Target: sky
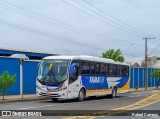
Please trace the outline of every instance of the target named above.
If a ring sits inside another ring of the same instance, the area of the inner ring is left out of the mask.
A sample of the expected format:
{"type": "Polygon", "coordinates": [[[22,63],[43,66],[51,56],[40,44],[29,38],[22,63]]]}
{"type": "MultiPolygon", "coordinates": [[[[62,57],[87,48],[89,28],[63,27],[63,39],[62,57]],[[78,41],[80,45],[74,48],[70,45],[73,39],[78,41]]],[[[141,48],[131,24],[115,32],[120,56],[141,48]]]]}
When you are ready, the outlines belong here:
{"type": "Polygon", "coordinates": [[[160,18],[159,14],[160,10],[160,0],[0,0],[0,48],[10,48],[22,50],[27,50],[52,53],[66,55],[82,55],[101,56],[103,51],[104,52],[110,49],[121,49],[122,53],[126,60],[140,60],[144,59],[144,54],[145,44],[144,37],[151,37],[156,39],[148,39],[148,56],[160,56],[160,37],[159,33],[160,29],[160,18]]]}

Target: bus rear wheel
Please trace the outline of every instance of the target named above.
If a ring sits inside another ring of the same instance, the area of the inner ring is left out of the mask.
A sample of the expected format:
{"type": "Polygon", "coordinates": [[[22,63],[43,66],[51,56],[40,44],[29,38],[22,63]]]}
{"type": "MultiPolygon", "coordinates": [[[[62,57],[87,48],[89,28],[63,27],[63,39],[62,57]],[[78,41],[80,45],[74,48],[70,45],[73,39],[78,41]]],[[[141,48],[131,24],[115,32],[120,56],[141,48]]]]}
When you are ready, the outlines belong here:
{"type": "Polygon", "coordinates": [[[117,90],[116,87],[113,87],[111,96],[112,98],[116,98],[117,94],[117,90]]]}
{"type": "Polygon", "coordinates": [[[79,91],[78,99],[76,99],[80,102],[82,102],[83,101],[85,96],[85,92],[83,88],[79,91]]]}

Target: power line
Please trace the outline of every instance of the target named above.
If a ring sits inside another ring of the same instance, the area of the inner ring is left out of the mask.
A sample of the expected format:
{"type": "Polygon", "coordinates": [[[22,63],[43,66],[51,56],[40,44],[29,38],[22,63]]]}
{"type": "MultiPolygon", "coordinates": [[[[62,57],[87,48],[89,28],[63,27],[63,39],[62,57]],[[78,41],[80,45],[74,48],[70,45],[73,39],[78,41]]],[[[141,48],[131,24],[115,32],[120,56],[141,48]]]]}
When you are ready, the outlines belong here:
{"type": "Polygon", "coordinates": [[[69,3],[64,0],[62,0],[62,1],[71,6],[84,13],[102,22],[106,24],[114,27],[128,33],[139,37],[144,37],[142,35],[136,34],[121,28],[107,22],[103,20],[98,18],[93,15],[86,12],[73,5],[69,3]]]}
{"type": "Polygon", "coordinates": [[[159,46],[160,48],[160,44],[156,46],[148,55],[150,55],[157,49],[158,49],[159,46]]]}
{"type": "MultiPolygon", "coordinates": [[[[44,34],[42,35],[45,36],[47,33],[49,36],[51,36],[54,34],[48,34],[49,33],[43,32],[42,31],[38,33],[40,33],[42,32],[42,34],[40,35],[44,34]]],[[[92,49],[90,48],[99,50],[103,50],[105,49],[101,49],[97,48],[99,49],[93,47],[89,47],[89,49],[92,49]]],[[[33,33],[37,32],[37,28],[36,31],[35,29],[31,29],[35,31],[33,32],[31,33],[33,33]]],[[[84,45],[82,44],[78,44],[78,45],[82,45],[80,46],[84,47],[84,45]]],[[[74,42],[70,42],[71,44],[75,44],[76,43],[74,42]]],[[[19,28],[23,30],[25,30],[21,28],[23,27],[19,28]]],[[[13,27],[13,24],[12,25],[13,27]]],[[[15,26],[14,25],[14,27],[15,27],[15,26]]],[[[30,32],[30,31],[29,30],[29,32],[30,32]]],[[[54,38],[54,39],[55,39],[56,38],[54,38]]],[[[62,42],[63,42],[63,41],[62,40],[62,42]]],[[[77,45],[77,42],[76,44],[77,45]]],[[[85,46],[86,47],[86,44],[85,46]]],[[[87,47],[88,47],[88,46],[87,45],[87,47]]],[[[134,57],[135,57],[135,56],[134,55],[134,57]]],[[[47,37],[48,37],[48,36],[47,36],[47,37]]],[[[51,38],[51,37],[50,37],[50,38],[51,38]]],[[[53,38],[53,37],[52,37],[52,38],[53,38]]]]}
{"type": "Polygon", "coordinates": [[[93,10],[87,7],[79,2],[75,0],[72,0],[75,2],[87,9],[98,15],[111,22],[123,28],[125,27],[125,29],[129,29],[127,30],[134,32],[136,34],[141,35],[139,36],[144,36],[144,34],[142,34],[139,32],[137,32],[137,31],[127,27],[121,24],[120,24],[116,21],[114,21],[108,18],[93,10]]]}
{"type": "MultiPolygon", "coordinates": [[[[104,51],[106,50],[98,48],[87,46],[86,45],[73,42],[64,40],[57,38],[57,36],[52,36],[54,35],[43,31],[41,31],[39,30],[34,28],[30,28],[30,27],[15,23],[8,20],[7,20],[0,18],[0,23],[3,24],[13,27],[23,30],[29,32],[43,36],[54,39],[55,40],[59,42],[62,42],[66,44],[70,44],[73,45],[71,44],[77,45],[81,47],[84,47],[90,49],[102,51],[104,51]]],[[[134,57],[139,57],[137,56],[126,54],[123,55],[134,57]]]]}
{"type": "MultiPolygon", "coordinates": [[[[74,26],[61,22],[58,22],[53,19],[49,17],[47,17],[38,13],[32,11],[16,5],[5,1],[6,0],[2,0],[4,1],[0,1],[10,5],[15,7],[21,10],[22,11],[18,11],[14,9],[7,6],[3,6],[5,5],[1,6],[4,7],[4,8],[15,12],[26,16],[39,21],[52,25],[53,25],[60,28],[69,29],[66,27],[70,27],[73,29],[70,29],[71,31],[76,32],[75,30],[78,30],[78,34],[80,32],[90,33],[90,35],[94,35],[90,37],[98,39],[97,38],[99,39],[97,40],[102,40],[106,41],[106,39],[106,37],[106,36],[104,36],[101,34],[96,34],[92,32],[78,28],[74,26]],[[37,16],[32,16],[35,15],[37,16]],[[104,37],[103,39],[101,38],[104,37]],[[46,19],[44,19],[45,17],[46,19]],[[47,19],[47,21],[45,20],[47,19]],[[62,25],[63,23],[63,27],[62,25]],[[24,11],[26,12],[23,12],[24,11]],[[40,17],[37,17],[38,16],[40,17]],[[51,21],[48,21],[49,20],[51,21]]],[[[114,40],[109,40],[112,39],[122,41],[122,42],[127,43],[127,42],[128,41],[124,41],[119,39],[112,38],[108,36],[107,37],[108,37],[111,39],[107,39],[108,40],[112,41],[114,40]]],[[[139,45],[143,45],[141,44],[137,44],[137,46],[139,45]]],[[[131,44],[129,41],[128,43],[131,44]]]]}
{"type": "Polygon", "coordinates": [[[33,28],[19,24],[15,23],[11,21],[0,18],[0,23],[10,26],[20,29],[26,31],[36,34],[50,38],[51,38],[59,42],[65,43],[66,45],[66,43],[69,44],[74,45],[72,44],[77,45],[83,47],[85,47],[91,49],[102,51],[104,51],[104,49],[97,48],[85,45],[80,43],[76,43],[72,41],[67,41],[59,38],[59,36],[51,34],[47,32],[42,31],[38,29],[33,28]]]}
{"type": "Polygon", "coordinates": [[[120,23],[127,26],[140,32],[146,35],[146,34],[154,37],[153,35],[149,34],[134,27],[118,19],[107,13],[96,7],[92,4],[91,4],[87,1],[85,0],[81,0],[84,2],[97,10],[104,14],[108,16],[117,22],[121,22],[120,23]]]}

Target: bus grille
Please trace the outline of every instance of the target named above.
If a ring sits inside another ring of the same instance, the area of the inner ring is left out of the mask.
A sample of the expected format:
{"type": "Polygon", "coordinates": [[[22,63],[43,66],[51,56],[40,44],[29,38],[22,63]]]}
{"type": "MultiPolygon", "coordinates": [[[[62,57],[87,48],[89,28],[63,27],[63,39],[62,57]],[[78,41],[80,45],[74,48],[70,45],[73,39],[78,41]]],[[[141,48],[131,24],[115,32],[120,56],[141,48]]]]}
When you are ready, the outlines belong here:
{"type": "Polygon", "coordinates": [[[47,95],[49,94],[42,92],[40,92],[39,95],[44,96],[56,97],[60,97],[61,96],[57,94],[59,93],[55,94],[51,94],[47,95]]]}

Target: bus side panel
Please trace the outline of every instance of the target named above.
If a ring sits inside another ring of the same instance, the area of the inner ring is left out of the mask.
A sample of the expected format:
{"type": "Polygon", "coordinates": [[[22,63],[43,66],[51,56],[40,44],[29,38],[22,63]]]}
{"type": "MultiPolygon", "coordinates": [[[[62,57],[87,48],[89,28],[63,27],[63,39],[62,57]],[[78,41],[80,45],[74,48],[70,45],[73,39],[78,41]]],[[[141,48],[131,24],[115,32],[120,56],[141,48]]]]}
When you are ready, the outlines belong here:
{"type": "Polygon", "coordinates": [[[117,91],[118,93],[124,93],[129,91],[129,88],[130,88],[130,79],[128,77],[126,77],[121,80],[123,83],[120,84],[117,91]],[[123,79],[125,79],[123,80],[123,79]],[[125,82],[125,83],[124,83],[125,82]],[[123,84],[123,85],[122,85],[123,84]]]}
{"type": "Polygon", "coordinates": [[[101,95],[105,95],[109,93],[110,95],[111,91],[111,90],[108,89],[108,86],[107,77],[103,76],[82,76],[82,85],[85,87],[86,91],[86,96],[92,96],[101,95]]]}
{"type": "Polygon", "coordinates": [[[95,76],[82,76],[82,85],[86,88],[87,96],[103,95],[110,94],[111,94],[112,88],[112,87],[116,86],[118,90],[118,92],[128,92],[129,88],[129,85],[130,81],[128,77],[111,77],[95,76]]]}

